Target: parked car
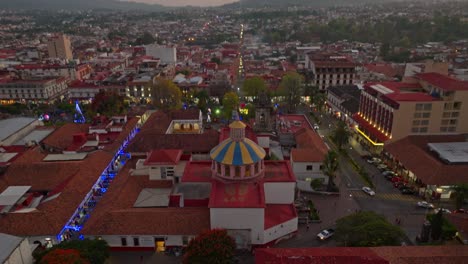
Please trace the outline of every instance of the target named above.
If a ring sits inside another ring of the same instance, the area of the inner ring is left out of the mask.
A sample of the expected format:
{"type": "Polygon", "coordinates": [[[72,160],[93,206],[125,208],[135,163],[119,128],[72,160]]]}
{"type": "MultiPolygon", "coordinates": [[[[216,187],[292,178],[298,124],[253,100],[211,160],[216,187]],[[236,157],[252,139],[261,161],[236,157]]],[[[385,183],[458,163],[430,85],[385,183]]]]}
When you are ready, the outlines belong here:
{"type": "Polygon", "coordinates": [[[410,188],[403,188],[405,189],[401,189],[401,193],[404,194],[406,194],[411,195],[416,193],[415,190],[414,190],[410,188]]]}
{"type": "Polygon", "coordinates": [[[392,184],[393,183],[397,182],[402,181],[402,178],[397,176],[398,177],[392,177],[391,179],[392,184]]]}
{"type": "Polygon", "coordinates": [[[442,213],[449,214],[451,214],[451,211],[449,209],[443,208],[438,208],[433,211],[436,213],[436,214],[440,212],[438,211],[442,211],[442,213]]]}
{"type": "Polygon", "coordinates": [[[317,238],[321,240],[325,240],[329,238],[334,235],[335,230],[330,228],[331,229],[326,229],[321,231],[321,232],[317,234],[317,238]]]}
{"type": "Polygon", "coordinates": [[[368,163],[373,164],[379,164],[383,161],[381,159],[373,157],[373,158],[367,160],[368,163]]]}
{"type": "Polygon", "coordinates": [[[395,182],[393,185],[394,187],[399,189],[404,188],[406,187],[405,183],[401,181],[397,181],[399,182],[395,182]]]}
{"type": "Polygon", "coordinates": [[[371,188],[367,187],[362,187],[362,191],[371,196],[375,196],[375,193],[371,188]]]}
{"type": "Polygon", "coordinates": [[[417,202],[417,206],[424,208],[431,209],[435,208],[434,207],[434,205],[425,201],[419,201],[421,202],[417,202]]]}
{"type": "Polygon", "coordinates": [[[390,181],[392,180],[392,178],[396,177],[396,176],[389,174],[383,176],[385,177],[385,178],[390,181]]]}
{"type": "Polygon", "coordinates": [[[318,123],[317,125],[316,122],[313,126],[314,129],[317,130],[319,129],[318,123]]]}
{"type": "Polygon", "coordinates": [[[379,164],[377,167],[377,169],[381,170],[379,171],[384,171],[388,169],[387,165],[383,164],[379,164]]]}
{"type": "Polygon", "coordinates": [[[398,176],[396,175],[398,174],[393,171],[389,170],[385,170],[385,171],[381,173],[385,176],[398,176]]]}

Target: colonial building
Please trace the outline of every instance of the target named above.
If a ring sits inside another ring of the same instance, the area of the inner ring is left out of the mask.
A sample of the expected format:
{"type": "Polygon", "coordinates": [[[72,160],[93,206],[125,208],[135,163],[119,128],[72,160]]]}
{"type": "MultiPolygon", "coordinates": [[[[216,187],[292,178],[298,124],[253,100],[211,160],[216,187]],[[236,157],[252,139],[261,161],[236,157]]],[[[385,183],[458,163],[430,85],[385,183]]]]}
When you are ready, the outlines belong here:
{"type": "Polygon", "coordinates": [[[54,78],[26,80],[19,80],[11,79],[4,82],[0,83],[0,100],[6,103],[10,103],[24,101],[47,102],[49,103],[57,99],[64,98],[66,94],[67,84],[67,79],[63,77],[56,77],[54,78]]]}
{"type": "Polygon", "coordinates": [[[329,86],[346,85],[354,84],[357,79],[356,70],[356,65],[345,56],[338,54],[311,52],[306,55],[305,59],[305,69],[309,74],[307,75],[312,75],[313,80],[313,84],[321,90],[327,89],[329,86]]]}

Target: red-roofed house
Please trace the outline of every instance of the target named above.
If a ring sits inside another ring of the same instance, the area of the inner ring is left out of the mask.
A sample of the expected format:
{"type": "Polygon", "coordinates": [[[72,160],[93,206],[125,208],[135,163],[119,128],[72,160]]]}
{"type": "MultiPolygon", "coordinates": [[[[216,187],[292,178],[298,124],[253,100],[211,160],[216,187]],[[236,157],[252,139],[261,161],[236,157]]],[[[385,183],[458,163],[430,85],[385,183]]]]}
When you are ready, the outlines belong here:
{"type": "MultiPolygon", "coordinates": [[[[86,237],[100,236],[114,248],[153,250],[160,251],[167,247],[185,247],[190,239],[206,229],[223,228],[234,238],[239,248],[248,248],[275,243],[280,240],[292,236],[297,230],[298,218],[294,205],[294,197],[296,180],[288,161],[264,161],[265,151],[252,140],[245,138],[246,125],[239,121],[234,121],[230,126],[230,137],[226,138],[211,150],[210,155],[211,160],[183,161],[182,150],[176,149],[153,150],[145,159],[135,160],[129,163],[116,179],[116,184],[111,186],[103,200],[96,208],[88,223],[84,226],[83,233],[86,237]],[[181,174],[175,172],[173,177],[155,177],[137,166],[150,166],[173,167],[180,166],[181,174]]],[[[192,135],[180,135],[194,139],[192,135]]]]}

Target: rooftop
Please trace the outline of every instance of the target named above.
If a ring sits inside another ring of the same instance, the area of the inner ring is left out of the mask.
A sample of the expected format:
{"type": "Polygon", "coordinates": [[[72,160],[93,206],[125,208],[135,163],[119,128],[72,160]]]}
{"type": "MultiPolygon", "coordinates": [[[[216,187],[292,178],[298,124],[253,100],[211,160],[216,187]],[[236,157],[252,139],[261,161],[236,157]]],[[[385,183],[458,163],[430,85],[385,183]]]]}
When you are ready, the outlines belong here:
{"type": "Polygon", "coordinates": [[[149,188],[152,189],[171,188],[172,184],[171,180],[165,181],[161,181],[149,180],[149,176],[130,176],[129,170],[134,168],[137,161],[134,159],[128,162],[115,178],[111,186],[107,189],[106,194],[98,204],[90,217],[83,227],[82,232],[85,235],[121,235],[125,234],[132,235],[153,235],[157,234],[166,235],[195,235],[204,230],[210,229],[210,221],[209,208],[205,207],[185,207],[181,208],[169,207],[158,208],[154,207],[138,208],[134,206],[142,190],[149,188]]]}
{"type": "Polygon", "coordinates": [[[147,158],[144,163],[144,165],[169,164],[172,165],[176,165],[179,161],[182,155],[183,150],[179,149],[163,149],[159,150],[155,150],[151,151],[151,152],[147,158]]]}
{"type": "Polygon", "coordinates": [[[210,198],[209,207],[212,208],[264,208],[265,206],[264,193],[263,184],[257,183],[233,183],[227,184],[214,180],[212,183],[212,190],[210,198]]]}
{"type": "Polygon", "coordinates": [[[33,122],[38,120],[36,118],[20,117],[15,117],[17,118],[12,118],[1,120],[0,121],[0,141],[2,141],[6,139],[15,133],[33,122]]]}
{"type": "Polygon", "coordinates": [[[468,81],[463,81],[453,78],[437,73],[421,73],[416,75],[417,78],[441,89],[447,91],[454,91],[461,90],[468,91],[468,81]]]}
{"type": "Polygon", "coordinates": [[[264,221],[264,230],[266,230],[279,224],[281,224],[287,221],[297,217],[297,214],[295,208],[293,204],[267,204],[265,208],[265,213],[264,211],[265,216],[264,221]]]}
{"type": "Polygon", "coordinates": [[[305,115],[297,114],[288,114],[284,115],[280,115],[279,117],[280,125],[280,133],[295,133],[299,130],[303,128],[306,128],[313,129],[312,125],[309,122],[305,115]]]}
{"type": "Polygon", "coordinates": [[[428,143],[429,150],[436,152],[439,156],[439,158],[451,164],[458,163],[468,163],[468,142],[452,142],[448,143],[444,142],[442,143],[428,143]]]}
{"type": "Polygon", "coordinates": [[[462,135],[432,135],[428,136],[409,136],[386,145],[383,148],[400,162],[409,170],[413,172],[424,183],[430,185],[453,185],[465,183],[468,183],[468,174],[465,172],[468,171],[468,164],[446,164],[433,152],[431,152],[428,143],[451,143],[464,141],[465,137],[462,135]],[[431,166],[427,166],[427,164],[431,164],[431,166]]]}
{"type": "Polygon", "coordinates": [[[10,257],[13,252],[21,243],[24,239],[25,238],[8,235],[9,234],[0,233],[0,246],[1,244],[0,251],[0,262],[2,263],[6,263],[6,260],[10,257]]]}

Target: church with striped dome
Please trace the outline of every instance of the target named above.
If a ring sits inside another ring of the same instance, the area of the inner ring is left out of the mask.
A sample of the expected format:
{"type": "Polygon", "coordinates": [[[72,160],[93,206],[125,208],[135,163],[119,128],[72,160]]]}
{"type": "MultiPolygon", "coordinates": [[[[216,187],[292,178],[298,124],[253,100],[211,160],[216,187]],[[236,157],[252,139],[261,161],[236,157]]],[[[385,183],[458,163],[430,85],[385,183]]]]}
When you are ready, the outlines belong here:
{"type": "Polygon", "coordinates": [[[210,155],[212,162],[212,166],[211,168],[213,177],[225,182],[233,182],[254,181],[263,177],[265,167],[264,160],[266,153],[264,149],[251,140],[245,137],[245,130],[246,126],[243,122],[236,120],[229,125],[230,131],[230,137],[223,141],[211,150],[210,155]]]}

